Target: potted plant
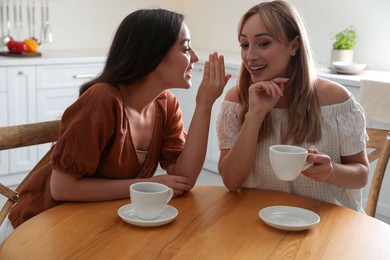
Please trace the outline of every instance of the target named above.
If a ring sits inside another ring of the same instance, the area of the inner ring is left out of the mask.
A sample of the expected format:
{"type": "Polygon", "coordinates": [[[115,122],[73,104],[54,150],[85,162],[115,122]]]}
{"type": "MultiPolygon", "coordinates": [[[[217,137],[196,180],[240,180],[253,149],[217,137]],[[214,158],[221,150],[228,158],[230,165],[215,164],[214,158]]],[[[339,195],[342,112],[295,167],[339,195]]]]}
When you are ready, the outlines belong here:
{"type": "Polygon", "coordinates": [[[351,26],[340,32],[332,36],[333,41],[334,40],[333,44],[333,48],[331,54],[331,63],[335,61],[352,62],[353,58],[353,49],[356,43],[356,39],[357,35],[355,29],[351,26]]]}

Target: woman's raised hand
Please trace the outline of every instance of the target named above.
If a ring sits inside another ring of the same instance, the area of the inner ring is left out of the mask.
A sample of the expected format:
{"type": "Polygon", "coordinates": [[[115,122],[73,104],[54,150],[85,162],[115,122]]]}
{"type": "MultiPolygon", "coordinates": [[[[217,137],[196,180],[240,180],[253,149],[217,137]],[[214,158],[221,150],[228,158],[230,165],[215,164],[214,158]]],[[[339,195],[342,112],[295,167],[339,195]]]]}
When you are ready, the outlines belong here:
{"type": "Polygon", "coordinates": [[[219,55],[215,51],[215,53],[209,55],[209,60],[205,63],[203,77],[202,81],[200,84],[197,94],[196,101],[198,105],[203,104],[211,107],[215,101],[223,92],[224,88],[231,76],[230,74],[225,74],[225,70],[224,59],[223,55],[219,55]]]}
{"type": "Polygon", "coordinates": [[[287,78],[275,78],[269,81],[264,81],[256,82],[251,85],[249,89],[249,108],[250,110],[254,109],[257,112],[261,112],[266,113],[271,110],[283,95],[284,88],[289,79],[287,78]]]}

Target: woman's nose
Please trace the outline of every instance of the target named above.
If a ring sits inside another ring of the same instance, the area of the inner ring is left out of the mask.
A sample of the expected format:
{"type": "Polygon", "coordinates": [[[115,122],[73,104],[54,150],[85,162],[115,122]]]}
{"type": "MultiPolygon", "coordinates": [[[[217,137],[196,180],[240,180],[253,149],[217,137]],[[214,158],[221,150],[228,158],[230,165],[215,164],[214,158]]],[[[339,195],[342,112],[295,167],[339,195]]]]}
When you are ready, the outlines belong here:
{"type": "Polygon", "coordinates": [[[258,58],[258,54],[256,50],[254,49],[256,48],[249,47],[247,50],[246,54],[246,58],[248,61],[257,59],[258,58]]]}
{"type": "Polygon", "coordinates": [[[199,58],[195,51],[191,49],[191,62],[194,63],[199,61],[199,58]]]}

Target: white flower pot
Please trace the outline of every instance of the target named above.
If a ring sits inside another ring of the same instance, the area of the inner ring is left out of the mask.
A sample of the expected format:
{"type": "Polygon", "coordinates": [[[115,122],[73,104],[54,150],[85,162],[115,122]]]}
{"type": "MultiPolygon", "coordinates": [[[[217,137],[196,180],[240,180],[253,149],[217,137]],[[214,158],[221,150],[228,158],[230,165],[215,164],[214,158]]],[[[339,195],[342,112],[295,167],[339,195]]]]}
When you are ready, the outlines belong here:
{"type": "Polygon", "coordinates": [[[330,64],[331,66],[333,62],[337,61],[348,62],[352,62],[353,60],[353,50],[338,50],[332,49],[331,53],[331,57],[330,64]]]}

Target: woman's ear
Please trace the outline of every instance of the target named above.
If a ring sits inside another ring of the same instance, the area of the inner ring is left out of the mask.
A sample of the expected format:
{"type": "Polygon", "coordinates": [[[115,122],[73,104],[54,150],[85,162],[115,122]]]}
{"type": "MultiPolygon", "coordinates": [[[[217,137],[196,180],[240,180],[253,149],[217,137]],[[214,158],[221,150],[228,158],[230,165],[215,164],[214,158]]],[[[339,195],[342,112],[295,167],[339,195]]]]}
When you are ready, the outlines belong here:
{"type": "Polygon", "coordinates": [[[291,50],[290,54],[291,56],[295,56],[300,47],[299,38],[299,36],[297,36],[291,41],[290,45],[291,43],[291,50]]]}

